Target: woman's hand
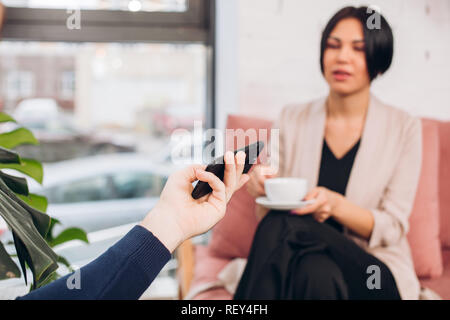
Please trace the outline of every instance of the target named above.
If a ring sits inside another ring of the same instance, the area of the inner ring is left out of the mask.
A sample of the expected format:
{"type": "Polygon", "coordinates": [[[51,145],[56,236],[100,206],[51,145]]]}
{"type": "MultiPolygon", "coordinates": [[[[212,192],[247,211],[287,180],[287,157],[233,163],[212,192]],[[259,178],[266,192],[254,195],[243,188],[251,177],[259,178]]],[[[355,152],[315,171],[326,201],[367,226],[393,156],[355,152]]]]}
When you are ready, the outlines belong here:
{"type": "Polygon", "coordinates": [[[203,170],[207,167],[203,165],[193,165],[170,176],[161,194],[160,199],[156,205],[140,224],[150,231],[172,252],[185,240],[199,234],[206,232],[224,217],[227,203],[235,191],[242,187],[249,179],[248,175],[242,174],[245,162],[245,152],[239,152],[235,157],[232,151],[225,154],[225,166],[224,183],[213,174],[203,170]],[[197,180],[206,182],[213,188],[213,192],[197,200],[193,199],[191,195],[193,188],[192,183],[197,180]]]}
{"type": "Polygon", "coordinates": [[[275,170],[269,166],[263,165],[254,166],[253,170],[249,173],[250,179],[247,185],[247,190],[252,197],[256,198],[261,196],[265,196],[264,182],[266,179],[275,177],[275,170]]]}
{"type": "Polygon", "coordinates": [[[293,213],[300,215],[312,214],[315,219],[320,222],[323,222],[333,215],[333,213],[339,204],[343,196],[339,194],[324,187],[316,187],[309,192],[305,197],[304,200],[315,200],[314,203],[299,209],[292,210],[293,213]]]}

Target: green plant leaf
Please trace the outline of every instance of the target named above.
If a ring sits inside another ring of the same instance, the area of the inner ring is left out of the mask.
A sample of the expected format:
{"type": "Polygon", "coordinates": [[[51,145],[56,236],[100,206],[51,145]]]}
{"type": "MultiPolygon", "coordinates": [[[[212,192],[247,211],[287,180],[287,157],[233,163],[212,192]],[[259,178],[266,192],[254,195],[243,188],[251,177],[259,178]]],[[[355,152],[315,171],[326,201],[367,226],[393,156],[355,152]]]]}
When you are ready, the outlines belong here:
{"type": "MultiPolygon", "coordinates": [[[[43,239],[47,235],[49,228],[51,224],[51,218],[46,214],[36,209],[29,205],[7,187],[7,185],[0,178],[0,200],[4,200],[16,210],[24,210],[32,220],[33,225],[37,230],[43,239]],[[1,199],[1,194],[4,194],[4,199],[1,199]]],[[[24,219],[23,223],[27,222],[24,219]]],[[[0,214],[2,213],[0,210],[0,214]]]]}
{"type": "MultiPolygon", "coordinates": [[[[80,240],[88,243],[87,234],[79,228],[69,228],[60,233],[57,237],[53,238],[53,229],[55,225],[61,223],[56,219],[52,219],[45,213],[48,203],[45,197],[29,193],[26,179],[9,175],[0,170],[0,216],[3,217],[12,231],[16,254],[10,256],[0,242],[0,279],[15,276],[20,277],[20,269],[10,257],[15,255],[19,260],[26,284],[27,276],[26,269],[30,267],[33,277],[33,282],[30,291],[57,279],[59,276],[55,271],[58,267],[59,262],[71,269],[70,263],[63,257],[55,254],[49,244],[58,245],[71,240],[80,240]]],[[[43,178],[43,168],[41,162],[31,159],[21,159],[17,153],[8,149],[25,144],[39,144],[32,132],[24,128],[19,128],[12,131],[0,134],[0,169],[11,169],[21,172],[42,184],[43,178]]],[[[0,123],[7,122],[16,122],[12,117],[0,111],[0,123]]]]}
{"type": "MultiPolygon", "coordinates": [[[[12,233],[13,235],[14,243],[16,251],[16,254],[19,260],[20,265],[24,276],[25,284],[27,284],[26,262],[27,260],[31,260],[31,259],[27,250],[23,242],[18,237],[14,231],[12,233]]],[[[33,274],[34,276],[34,271],[32,267],[29,267],[32,269],[33,274]]]]}
{"type": "Polygon", "coordinates": [[[17,146],[25,144],[30,144],[35,145],[39,144],[38,140],[36,139],[31,131],[25,128],[19,128],[9,132],[0,134],[0,146],[5,147],[3,148],[11,149],[17,146]]]}
{"type": "Polygon", "coordinates": [[[43,168],[42,164],[38,161],[32,159],[22,158],[21,158],[19,164],[13,164],[15,163],[7,164],[0,163],[0,169],[12,169],[23,173],[28,176],[32,178],[39,183],[42,184],[43,178],[43,168]]]}
{"type": "Polygon", "coordinates": [[[46,284],[52,280],[52,275],[55,274],[55,271],[58,267],[57,263],[55,263],[46,268],[40,269],[41,261],[39,261],[44,255],[37,255],[32,256],[29,251],[27,247],[22,240],[18,238],[17,234],[13,231],[13,236],[16,249],[19,260],[23,271],[25,282],[27,285],[27,277],[25,265],[28,265],[32,272],[33,276],[33,282],[30,291],[40,287],[46,284]],[[36,268],[36,262],[38,263],[36,268]]]}
{"type": "Polygon", "coordinates": [[[62,256],[58,256],[58,263],[60,263],[64,265],[72,272],[73,272],[73,269],[71,265],[68,260],[64,257],[62,256]]]}
{"type": "Polygon", "coordinates": [[[15,262],[12,260],[8,253],[5,249],[2,243],[0,241],[0,280],[8,279],[13,278],[19,278],[21,274],[21,273],[15,262]]]}
{"type": "Polygon", "coordinates": [[[16,152],[0,147],[0,164],[20,164],[20,158],[19,156],[16,152]]]}
{"type": "Polygon", "coordinates": [[[50,243],[54,239],[53,234],[53,230],[56,224],[61,224],[61,223],[58,219],[51,217],[50,226],[46,236],[45,239],[48,242],[46,243],[50,243]]]}
{"type": "Polygon", "coordinates": [[[17,196],[23,201],[33,208],[44,213],[46,212],[48,204],[47,198],[43,196],[35,194],[30,193],[26,196],[18,194],[17,196]]]}
{"type": "Polygon", "coordinates": [[[30,268],[33,275],[33,287],[36,287],[41,282],[45,280],[47,276],[56,270],[58,266],[56,262],[57,257],[56,255],[42,238],[32,223],[30,217],[22,216],[22,221],[15,221],[10,217],[17,215],[13,208],[9,207],[7,203],[0,198],[0,212],[10,226],[13,231],[14,242],[16,249],[17,256],[19,260],[25,280],[27,284],[26,267],[27,264],[30,268]],[[14,212],[9,216],[5,215],[5,211],[14,212]]]}
{"type": "Polygon", "coordinates": [[[0,112],[0,122],[16,122],[16,120],[12,118],[12,117],[7,114],[3,112],[0,112]]]}
{"type": "Polygon", "coordinates": [[[9,175],[4,173],[5,172],[0,171],[0,177],[10,189],[14,192],[18,194],[27,196],[29,194],[28,187],[26,179],[9,175]]]}
{"type": "MultiPolygon", "coordinates": [[[[44,281],[40,282],[38,286],[36,286],[36,289],[44,286],[60,278],[60,275],[56,272],[54,272],[50,274],[44,281]]],[[[31,291],[34,289],[32,288],[29,290],[31,291]]]]}
{"type": "Polygon", "coordinates": [[[51,241],[49,243],[50,247],[54,247],[63,243],[68,242],[74,240],[80,240],[89,243],[86,232],[83,230],[79,228],[68,228],[63,231],[51,241]]]}
{"type": "Polygon", "coordinates": [[[0,178],[0,214],[4,219],[12,230],[17,253],[25,278],[26,274],[25,266],[28,265],[33,273],[33,285],[34,289],[38,285],[54,272],[57,268],[57,256],[44,239],[50,225],[50,217],[36,210],[28,205],[14,194],[0,178]]]}

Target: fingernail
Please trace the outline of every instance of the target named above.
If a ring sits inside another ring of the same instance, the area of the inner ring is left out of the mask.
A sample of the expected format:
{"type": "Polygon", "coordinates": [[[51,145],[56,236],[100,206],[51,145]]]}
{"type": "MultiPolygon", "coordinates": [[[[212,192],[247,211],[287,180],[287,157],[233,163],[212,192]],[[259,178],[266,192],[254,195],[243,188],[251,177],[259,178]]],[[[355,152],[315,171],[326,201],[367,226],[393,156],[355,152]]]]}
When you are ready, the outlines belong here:
{"type": "Polygon", "coordinates": [[[246,157],[246,156],[245,152],[241,151],[238,154],[238,158],[237,156],[239,164],[241,164],[245,163],[246,157]]]}
{"type": "Polygon", "coordinates": [[[232,153],[231,151],[227,151],[225,154],[225,162],[227,163],[231,162],[231,157],[232,157],[231,153],[232,153]]]}

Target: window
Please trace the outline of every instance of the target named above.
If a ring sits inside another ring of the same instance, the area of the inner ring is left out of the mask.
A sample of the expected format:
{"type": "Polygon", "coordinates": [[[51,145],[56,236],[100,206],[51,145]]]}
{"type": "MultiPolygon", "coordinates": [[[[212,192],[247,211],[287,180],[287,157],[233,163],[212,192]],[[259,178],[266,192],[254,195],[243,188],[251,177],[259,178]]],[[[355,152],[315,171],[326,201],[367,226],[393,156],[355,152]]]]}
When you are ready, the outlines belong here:
{"type": "MultiPolygon", "coordinates": [[[[117,127],[117,119],[128,128],[132,126],[143,132],[165,137],[178,127],[191,129],[194,120],[201,120],[206,128],[214,127],[214,20],[215,0],[74,0],[70,1],[48,0],[6,0],[4,4],[8,7],[0,45],[0,77],[4,77],[5,71],[10,67],[17,69],[24,64],[31,65],[29,71],[36,88],[27,94],[29,98],[47,98],[55,100],[63,112],[72,113],[76,122],[85,130],[97,125],[110,128],[117,127]],[[68,22],[73,14],[73,7],[80,8],[80,29],[69,29],[68,22]],[[140,12],[130,9],[140,2],[140,12]],[[104,118],[98,119],[99,113],[104,118]]],[[[20,100],[16,89],[4,85],[0,104],[6,112],[13,112],[20,100]]],[[[133,150],[127,143],[126,150],[133,150]]]]}
{"type": "Polygon", "coordinates": [[[75,90],[75,73],[72,69],[67,71],[63,71],[61,74],[60,91],[60,95],[61,99],[68,100],[73,99],[75,90]]]}
{"type": "MultiPolygon", "coordinates": [[[[193,130],[194,121],[204,121],[207,107],[206,95],[207,67],[206,62],[207,50],[203,44],[110,43],[15,42],[3,40],[0,44],[0,78],[7,74],[6,85],[0,95],[1,104],[21,122],[31,128],[47,128],[49,120],[54,118],[63,125],[63,115],[70,118],[78,125],[80,133],[84,130],[92,131],[94,135],[102,135],[96,139],[112,143],[128,136],[127,140],[122,143],[139,152],[151,146],[163,145],[173,131],[178,128],[193,130]],[[52,112],[44,111],[37,99],[44,99],[50,104],[54,105],[52,112]],[[28,68],[27,72],[19,72],[11,70],[12,66],[19,69],[28,68]],[[23,104],[27,104],[27,112],[21,112],[23,104]],[[32,104],[36,106],[33,113],[32,104]],[[36,112],[42,116],[37,118],[36,112]]],[[[35,133],[44,145],[49,134],[35,133]]]]}
{"type": "MultiPolygon", "coordinates": [[[[74,158],[89,158],[98,154],[124,152],[134,154],[145,153],[149,163],[165,158],[170,135],[177,128],[192,129],[195,120],[203,121],[204,128],[214,127],[214,91],[215,37],[214,32],[215,0],[3,0],[7,7],[0,45],[0,108],[14,116],[16,111],[22,122],[32,129],[40,142],[40,146],[21,146],[17,151],[24,157],[31,157],[46,162],[57,162],[74,158]],[[62,127],[55,130],[56,123],[62,127]]],[[[78,217],[76,227],[88,229],[94,219],[96,225],[108,225],[108,230],[102,231],[102,241],[76,247],[76,254],[64,256],[73,264],[80,266],[98,256],[118,240],[117,232],[124,216],[131,217],[137,222],[152,208],[168,177],[137,172],[129,172],[118,175],[95,177],[48,189],[49,215],[61,217],[60,222],[65,225],[64,217],[78,217]],[[78,207],[87,207],[94,212],[107,212],[103,215],[69,210],[78,207]],[[126,206],[122,207],[109,200],[127,199],[126,206]]],[[[163,286],[169,294],[157,298],[175,298],[177,294],[176,280],[172,278],[163,286]]],[[[111,165],[114,160],[104,160],[101,168],[111,165]]],[[[45,173],[44,186],[49,174],[50,170],[45,173]]]]}
{"type": "Polygon", "coordinates": [[[6,84],[5,93],[9,99],[15,99],[20,100],[32,96],[34,91],[34,76],[32,72],[28,71],[13,70],[5,72],[6,76],[6,84]]]}
{"type": "Polygon", "coordinates": [[[183,12],[187,10],[188,5],[187,0],[68,0],[64,1],[58,0],[3,0],[4,4],[11,7],[41,8],[64,9],[68,7],[78,7],[84,10],[88,9],[93,10],[113,10],[130,11],[134,12],[138,11],[153,12],[183,12]]]}

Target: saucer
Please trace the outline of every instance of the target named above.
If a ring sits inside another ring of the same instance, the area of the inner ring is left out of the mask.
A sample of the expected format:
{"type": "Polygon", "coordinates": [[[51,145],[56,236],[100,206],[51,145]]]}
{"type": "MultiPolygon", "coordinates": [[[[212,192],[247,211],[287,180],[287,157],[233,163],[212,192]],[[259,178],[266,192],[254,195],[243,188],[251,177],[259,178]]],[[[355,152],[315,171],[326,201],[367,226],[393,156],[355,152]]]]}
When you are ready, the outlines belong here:
{"type": "Polygon", "coordinates": [[[287,210],[298,209],[314,203],[316,201],[314,200],[303,201],[293,202],[275,202],[271,201],[266,197],[259,197],[256,199],[256,203],[270,209],[281,210],[287,210]]]}

